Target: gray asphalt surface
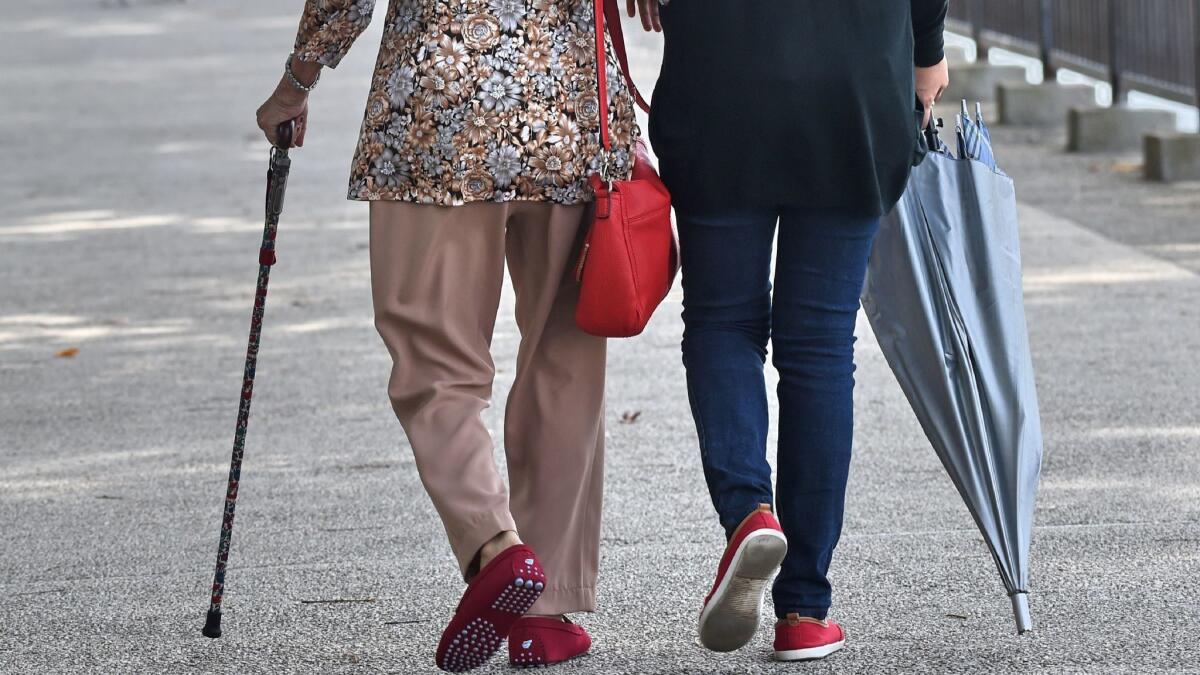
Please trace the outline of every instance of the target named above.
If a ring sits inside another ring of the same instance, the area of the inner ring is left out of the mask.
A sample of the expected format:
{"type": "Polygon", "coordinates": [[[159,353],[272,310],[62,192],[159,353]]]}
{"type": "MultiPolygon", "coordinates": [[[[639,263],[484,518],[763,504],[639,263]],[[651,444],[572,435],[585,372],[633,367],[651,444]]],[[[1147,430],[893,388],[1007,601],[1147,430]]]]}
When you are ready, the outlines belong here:
{"type": "MultiPolygon", "coordinates": [[[[365,207],[342,199],[378,36],[377,25],[316,92],[308,147],[297,151],[274,271],[230,570],[224,639],[201,638],[255,273],[267,147],[253,127],[253,110],[274,84],[299,13],[300,0],[173,2],[40,2],[0,4],[0,387],[0,671],[15,673],[430,673],[434,643],[462,588],[439,526],[385,397],[388,357],[371,326],[365,207]]],[[[1038,630],[1017,638],[991,558],[911,415],[865,324],[860,324],[857,446],[843,542],[835,560],[836,616],[849,631],[848,649],[821,664],[779,665],[767,660],[770,628],[740,652],[717,656],[696,645],[695,620],[723,544],[702,480],[679,359],[678,295],[673,296],[643,338],[612,342],[601,612],[578,618],[595,636],[594,654],[555,670],[562,673],[1197,672],[1200,662],[1200,366],[1196,359],[1200,280],[1187,252],[1196,238],[1195,185],[1153,189],[1113,169],[1122,158],[1068,159],[1029,133],[1000,134],[1021,194],[1027,301],[1047,445],[1035,540],[1031,603],[1038,630]]],[[[499,403],[511,381],[517,336],[507,295],[495,339],[499,403]]],[[[638,79],[653,79],[653,42],[638,39],[638,79]]],[[[502,412],[498,403],[486,416],[498,431],[502,412]]],[[[483,672],[509,672],[499,657],[483,672]]]]}

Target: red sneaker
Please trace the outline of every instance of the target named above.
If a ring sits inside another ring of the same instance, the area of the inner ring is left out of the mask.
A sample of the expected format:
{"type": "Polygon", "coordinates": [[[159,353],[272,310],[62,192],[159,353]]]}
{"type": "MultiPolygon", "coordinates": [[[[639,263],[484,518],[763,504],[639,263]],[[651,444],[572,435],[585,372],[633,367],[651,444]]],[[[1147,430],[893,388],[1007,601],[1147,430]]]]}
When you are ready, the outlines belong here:
{"type": "Polygon", "coordinates": [[[543,666],[562,662],[585,654],[589,651],[591,644],[590,636],[583,628],[570,622],[555,618],[541,617],[524,617],[513,627],[508,640],[510,664],[517,667],[543,666]]]}
{"type": "Polygon", "coordinates": [[[763,504],[740,524],[734,533],[719,564],[716,581],[705,602],[699,621],[700,642],[709,649],[716,651],[733,651],[747,644],[752,638],[759,625],[764,592],[768,581],[781,565],[787,550],[786,539],[768,504],[763,504]]]}
{"type": "Polygon", "coordinates": [[[793,614],[787,614],[787,619],[777,623],[775,629],[776,633],[774,643],[774,659],[781,661],[796,661],[818,659],[825,657],[841,649],[845,642],[845,635],[840,626],[832,620],[820,620],[793,614]]]}
{"type": "Polygon", "coordinates": [[[481,666],[498,650],[513,626],[538,598],[545,586],[546,578],[534,553],[529,547],[519,544],[506,549],[489,562],[475,577],[468,586],[450,623],[443,633],[436,654],[436,663],[443,671],[460,672],[481,666]]]}

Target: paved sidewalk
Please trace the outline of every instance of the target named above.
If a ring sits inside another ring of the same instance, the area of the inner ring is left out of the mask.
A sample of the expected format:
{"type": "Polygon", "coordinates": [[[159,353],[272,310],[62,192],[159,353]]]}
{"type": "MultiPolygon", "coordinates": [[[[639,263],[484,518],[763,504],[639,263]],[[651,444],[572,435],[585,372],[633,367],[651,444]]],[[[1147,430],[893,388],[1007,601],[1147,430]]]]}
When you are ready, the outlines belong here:
{"type": "MultiPolygon", "coordinates": [[[[365,206],[342,200],[378,37],[376,25],[314,97],[308,146],[296,154],[272,282],[229,579],[224,639],[201,638],[255,271],[266,149],[252,125],[254,109],[275,81],[299,12],[300,0],[40,2],[6,5],[0,31],[0,391],[0,649],[0,673],[420,673],[432,671],[432,648],[462,586],[385,394],[388,358],[371,324],[365,206]]],[[[1195,672],[1200,662],[1200,342],[1200,277],[1192,271],[1027,204],[1022,210],[1027,302],[1047,444],[1034,547],[1032,603],[1037,631],[1017,638],[991,559],[911,414],[864,322],[860,324],[857,446],[843,543],[835,561],[836,613],[851,637],[846,651],[824,663],[784,666],[768,661],[769,625],[754,644],[734,654],[714,655],[696,645],[695,620],[723,544],[702,480],[679,359],[678,294],[641,338],[612,342],[608,409],[609,439],[600,613],[579,618],[596,639],[593,655],[555,670],[564,673],[1195,672]]],[[[495,341],[500,402],[511,381],[517,338],[507,293],[495,341]]],[[[638,79],[653,77],[652,44],[638,38],[638,79]]],[[[498,404],[486,416],[498,432],[503,414],[498,404]]],[[[500,657],[482,672],[509,672],[500,657]]]]}

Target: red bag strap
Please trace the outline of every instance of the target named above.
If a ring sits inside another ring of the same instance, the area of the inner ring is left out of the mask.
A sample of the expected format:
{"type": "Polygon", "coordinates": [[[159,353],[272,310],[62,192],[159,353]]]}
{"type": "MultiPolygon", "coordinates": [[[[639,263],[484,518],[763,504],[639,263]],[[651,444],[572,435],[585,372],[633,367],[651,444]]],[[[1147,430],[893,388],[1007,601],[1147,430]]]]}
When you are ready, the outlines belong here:
{"type": "Polygon", "coordinates": [[[614,50],[628,88],[636,104],[646,113],[650,113],[650,107],[640,93],[631,77],[617,0],[594,0],[595,32],[600,129],[602,145],[606,151],[611,150],[611,142],[608,123],[607,68],[607,53],[605,47],[606,20],[607,30],[612,39],[614,50]]]}

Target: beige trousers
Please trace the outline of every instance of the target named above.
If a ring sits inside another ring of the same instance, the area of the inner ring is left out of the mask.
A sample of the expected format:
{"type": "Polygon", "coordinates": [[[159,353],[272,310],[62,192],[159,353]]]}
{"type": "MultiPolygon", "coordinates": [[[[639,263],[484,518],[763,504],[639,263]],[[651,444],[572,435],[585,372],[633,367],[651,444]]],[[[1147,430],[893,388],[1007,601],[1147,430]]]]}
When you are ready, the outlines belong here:
{"type": "Polygon", "coordinates": [[[476,203],[453,207],[375,201],[370,209],[370,255],[375,324],[394,361],[387,393],[408,437],[420,477],[442,520],[459,567],[465,571],[484,542],[503,531],[514,530],[538,553],[550,583],[531,612],[549,614],[594,610],[599,554],[603,461],[603,405],[606,341],[583,333],[573,322],[578,292],[572,269],[581,243],[585,207],[536,202],[476,203]],[[504,442],[511,496],[507,493],[493,457],[493,441],[479,414],[490,402],[495,371],[490,349],[507,260],[516,296],[516,320],[521,336],[514,379],[505,410],[504,442]]]}

